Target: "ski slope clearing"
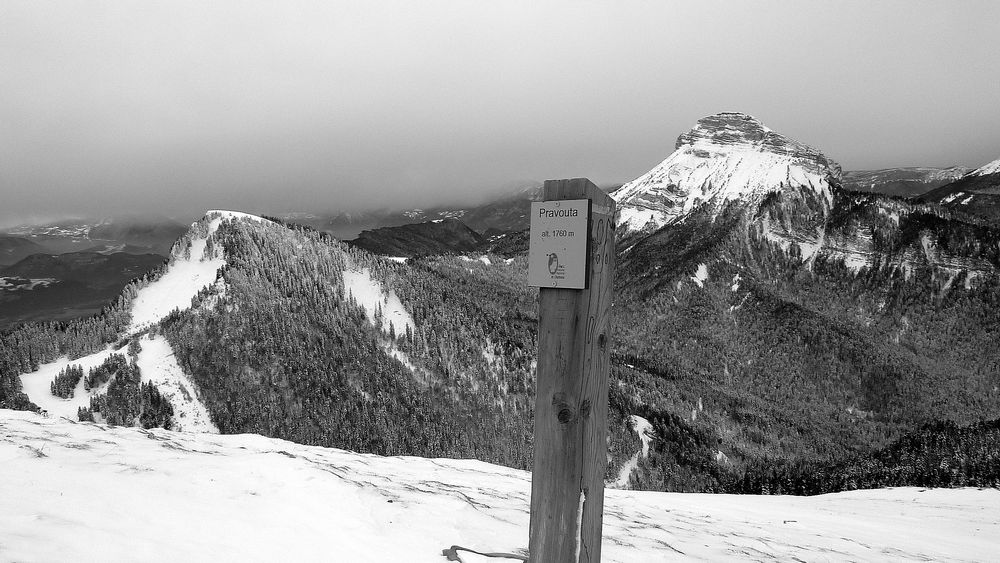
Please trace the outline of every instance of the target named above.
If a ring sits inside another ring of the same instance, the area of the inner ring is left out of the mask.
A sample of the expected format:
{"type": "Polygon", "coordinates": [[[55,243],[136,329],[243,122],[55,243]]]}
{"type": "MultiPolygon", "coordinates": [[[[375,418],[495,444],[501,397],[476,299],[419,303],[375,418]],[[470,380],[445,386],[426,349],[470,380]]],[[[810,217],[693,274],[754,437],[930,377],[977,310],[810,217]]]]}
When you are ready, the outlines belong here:
{"type": "Polygon", "coordinates": [[[175,309],[184,310],[190,308],[192,299],[199,291],[215,282],[218,272],[226,263],[221,247],[209,248],[208,243],[224,220],[246,220],[260,222],[266,221],[260,217],[238,212],[213,210],[206,213],[204,218],[192,225],[189,246],[187,236],[179,240],[171,250],[170,263],[161,276],[146,287],[140,289],[132,304],[132,318],[128,332],[135,334],[158,322],[175,309]],[[202,235],[196,235],[198,226],[207,221],[207,227],[202,235]]]}
{"type": "MultiPolygon", "coordinates": [[[[107,560],[112,561],[376,561],[445,562],[440,550],[455,544],[483,551],[517,552],[527,544],[530,474],[474,461],[372,456],[297,444],[251,435],[227,436],[116,428],[44,418],[35,414],[2,410],[0,414],[0,462],[5,470],[1,481],[0,558],[19,561],[107,560]]],[[[605,562],[638,562],[676,560],[924,560],[945,561],[992,560],[1000,550],[1000,490],[928,490],[905,488],[807,497],[766,497],[607,491],[603,548],[605,562]]]]}
{"type": "Polygon", "coordinates": [[[393,290],[386,291],[380,282],[372,278],[369,269],[363,268],[359,270],[348,268],[343,273],[343,278],[345,290],[345,297],[353,296],[357,303],[363,307],[370,322],[375,326],[377,313],[380,307],[382,312],[381,329],[385,332],[389,332],[390,326],[394,329],[396,334],[403,334],[408,326],[412,330],[416,329],[412,316],[406,311],[405,307],[393,290]]]}
{"type": "Polygon", "coordinates": [[[139,368],[142,381],[154,384],[159,392],[169,401],[174,410],[173,422],[175,431],[218,433],[218,429],[211,420],[206,406],[199,400],[196,386],[183,371],[176,359],[169,343],[163,336],[156,335],[150,339],[144,338],[140,340],[141,350],[136,361],[139,368]]]}
{"type": "Polygon", "coordinates": [[[631,475],[637,466],[640,458],[647,458],[649,453],[649,447],[655,432],[651,423],[647,420],[637,415],[631,415],[630,420],[632,428],[638,436],[641,442],[641,449],[634,454],[628,461],[623,464],[616,479],[606,485],[607,486],[620,489],[628,487],[631,475]]]}

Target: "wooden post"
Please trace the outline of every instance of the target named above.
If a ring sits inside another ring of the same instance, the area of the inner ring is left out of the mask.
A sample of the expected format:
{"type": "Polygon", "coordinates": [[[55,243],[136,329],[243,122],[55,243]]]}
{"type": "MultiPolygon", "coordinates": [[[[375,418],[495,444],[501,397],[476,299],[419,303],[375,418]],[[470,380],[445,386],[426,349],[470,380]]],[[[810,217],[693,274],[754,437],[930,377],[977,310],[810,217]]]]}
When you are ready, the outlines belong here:
{"type": "Polygon", "coordinates": [[[537,375],[529,545],[529,561],[536,563],[600,562],[604,493],[604,479],[607,463],[608,378],[610,345],[609,318],[613,295],[615,256],[615,201],[587,179],[545,181],[544,200],[590,199],[587,289],[540,288],[537,375]]]}

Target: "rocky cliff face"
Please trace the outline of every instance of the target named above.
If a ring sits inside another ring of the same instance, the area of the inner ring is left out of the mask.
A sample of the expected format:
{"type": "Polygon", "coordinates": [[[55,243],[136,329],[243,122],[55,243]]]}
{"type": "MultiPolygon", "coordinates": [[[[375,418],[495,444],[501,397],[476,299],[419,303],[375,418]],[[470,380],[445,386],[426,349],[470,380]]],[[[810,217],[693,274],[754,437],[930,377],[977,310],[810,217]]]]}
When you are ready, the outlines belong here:
{"type": "Polygon", "coordinates": [[[689,131],[679,136],[675,152],[660,164],[642,176],[625,185],[614,194],[620,209],[620,225],[627,231],[652,231],[677,221],[695,212],[707,212],[714,219],[729,202],[738,201],[753,205],[763,201],[771,194],[789,195],[805,204],[814,215],[826,216],[833,202],[831,186],[838,184],[841,173],[840,167],[817,150],[773,131],[748,114],[726,112],[703,118],[689,131]]]}

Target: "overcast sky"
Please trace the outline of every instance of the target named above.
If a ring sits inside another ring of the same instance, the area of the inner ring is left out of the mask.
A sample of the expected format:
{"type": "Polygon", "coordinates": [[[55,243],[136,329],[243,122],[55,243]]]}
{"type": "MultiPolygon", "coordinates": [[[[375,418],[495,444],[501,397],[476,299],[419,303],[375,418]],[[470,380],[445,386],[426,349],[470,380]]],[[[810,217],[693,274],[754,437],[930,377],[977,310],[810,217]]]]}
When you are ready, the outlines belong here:
{"type": "Polygon", "coordinates": [[[351,210],[368,207],[426,205],[445,200],[482,198],[490,190],[524,180],[585,176],[604,184],[626,182],[645,172],[672,152],[676,138],[703,116],[730,109],[750,113],[775,130],[816,147],[848,169],[912,166],[980,165],[1000,157],[1000,1],[811,2],[679,2],[413,1],[387,2],[202,0],[136,1],[0,0],[0,225],[42,216],[144,212],[184,215],[219,207],[261,212],[351,210]]]}

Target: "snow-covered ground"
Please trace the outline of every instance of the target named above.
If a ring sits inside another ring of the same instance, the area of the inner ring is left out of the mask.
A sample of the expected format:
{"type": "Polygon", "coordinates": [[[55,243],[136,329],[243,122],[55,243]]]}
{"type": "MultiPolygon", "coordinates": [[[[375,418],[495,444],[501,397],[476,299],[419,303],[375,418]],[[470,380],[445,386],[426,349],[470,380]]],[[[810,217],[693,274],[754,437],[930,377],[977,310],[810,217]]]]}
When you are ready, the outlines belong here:
{"type": "MultiPolygon", "coordinates": [[[[440,550],[455,544],[483,551],[516,552],[526,547],[529,519],[530,474],[474,461],[375,456],[301,445],[253,435],[227,436],[118,428],[44,418],[30,413],[0,410],[0,531],[0,559],[16,561],[372,561],[445,562],[440,550]]],[[[1000,553],[1000,490],[930,490],[902,488],[806,497],[771,497],[607,491],[603,546],[605,562],[645,562],[683,560],[932,561],[990,561],[1000,553]]]]}
{"type": "Polygon", "coordinates": [[[654,435],[654,430],[651,423],[644,418],[637,415],[631,415],[630,419],[631,425],[641,441],[641,449],[634,454],[620,469],[617,478],[612,482],[607,485],[615,488],[627,488],[631,475],[637,466],[639,459],[648,457],[650,444],[654,435]]]}
{"type": "Polygon", "coordinates": [[[170,403],[174,410],[174,428],[182,431],[218,433],[218,429],[212,422],[207,409],[198,397],[197,388],[183,371],[176,359],[170,345],[164,337],[157,335],[151,339],[145,338],[140,340],[141,349],[136,362],[139,368],[142,381],[154,383],[157,389],[170,403]]]}
{"type": "MultiPolygon", "coordinates": [[[[154,339],[142,338],[140,342],[142,349],[136,362],[144,382],[152,382],[174,408],[177,429],[194,432],[219,432],[211,420],[204,405],[198,398],[197,389],[180,368],[166,339],[157,335],[154,339]]],[[[63,357],[40,366],[38,370],[20,375],[22,386],[29,399],[52,416],[77,420],[79,407],[89,407],[91,397],[106,392],[107,383],[89,391],[85,390],[83,378],[78,383],[71,398],[63,399],[51,394],[50,385],[61,370],[70,365],[80,365],[83,369],[85,378],[89,370],[103,363],[115,350],[110,347],[102,351],[73,360],[63,357]]],[[[123,349],[116,352],[125,355],[128,349],[123,349]]]]}
{"type": "MultiPolygon", "coordinates": [[[[159,278],[140,290],[132,304],[132,319],[128,332],[136,333],[159,321],[175,309],[184,310],[190,308],[192,298],[203,288],[215,282],[218,270],[227,264],[223,255],[211,256],[206,254],[207,237],[192,239],[189,256],[175,255],[171,263],[159,278]]],[[[210,237],[215,231],[210,231],[210,237]]]]}
{"type": "Polygon", "coordinates": [[[689,278],[699,287],[703,287],[705,282],[709,276],[709,272],[706,264],[700,263],[694,275],[689,278]]]}
{"type": "MultiPolygon", "coordinates": [[[[89,407],[91,395],[103,393],[106,385],[88,391],[84,390],[84,379],[89,371],[103,363],[115,350],[110,347],[99,352],[73,360],[70,360],[64,356],[52,362],[40,365],[37,371],[21,374],[22,391],[27,394],[30,400],[54,417],[64,417],[76,420],[78,416],[77,412],[80,407],[89,407]],[[58,374],[69,365],[78,365],[83,368],[84,376],[78,383],[71,398],[65,399],[52,395],[50,385],[58,374]]],[[[124,354],[128,352],[123,349],[119,353],[124,354]]]]}
{"type": "Polygon", "coordinates": [[[0,289],[11,289],[11,291],[17,291],[32,290],[38,287],[47,287],[58,281],[54,278],[33,278],[29,279],[17,277],[0,277],[0,289]]]}
{"type": "Polygon", "coordinates": [[[463,255],[458,257],[463,261],[470,262],[478,261],[487,266],[492,266],[492,261],[488,256],[484,254],[485,255],[481,255],[477,258],[463,255]]]}

